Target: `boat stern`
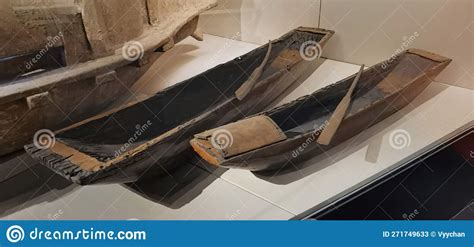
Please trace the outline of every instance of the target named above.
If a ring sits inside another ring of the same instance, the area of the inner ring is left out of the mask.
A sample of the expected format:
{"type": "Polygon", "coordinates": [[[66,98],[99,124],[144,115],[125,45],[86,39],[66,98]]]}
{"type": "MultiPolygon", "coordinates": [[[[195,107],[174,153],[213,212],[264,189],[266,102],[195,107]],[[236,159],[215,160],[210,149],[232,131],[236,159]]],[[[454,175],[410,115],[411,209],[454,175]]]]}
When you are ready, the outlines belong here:
{"type": "Polygon", "coordinates": [[[134,181],[136,180],[131,176],[124,176],[124,174],[120,172],[115,172],[112,170],[118,170],[118,165],[107,162],[103,162],[64,143],[59,139],[56,140],[46,147],[33,143],[24,146],[25,151],[34,159],[38,161],[41,164],[49,168],[57,174],[74,183],[81,185],[86,185],[100,183],[122,183],[134,181]]]}
{"type": "Polygon", "coordinates": [[[308,32],[315,33],[323,35],[323,36],[319,42],[317,43],[321,46],[324,46],[328,41],[335,33],[335,31],[327,29],[320,28],[308,27],[301,26],[297,28],[296,31],[303,32],[308,32]]]}
{"type": "Polygon", "coordinates": [[[407,52],[410,53],[418,55],[437,62],[444,63],[449,63],[453,60],[452,59],[442,56],[432,52],[426,51],[421,49],[411,48],[412,49],[408,49],[407,52]]]}
{"type": "Polygon", "coordinates": [[[434,66],[433,67],[430,71],[427,71],[427,76],[434,78],[435,77],[449,65],[452,61],[452,59],[435,53],[420,49],[412,48],[405,51],[408,53],[420,56],[420,57],[431,60],[438,63],[438,65],[434,66]]]}

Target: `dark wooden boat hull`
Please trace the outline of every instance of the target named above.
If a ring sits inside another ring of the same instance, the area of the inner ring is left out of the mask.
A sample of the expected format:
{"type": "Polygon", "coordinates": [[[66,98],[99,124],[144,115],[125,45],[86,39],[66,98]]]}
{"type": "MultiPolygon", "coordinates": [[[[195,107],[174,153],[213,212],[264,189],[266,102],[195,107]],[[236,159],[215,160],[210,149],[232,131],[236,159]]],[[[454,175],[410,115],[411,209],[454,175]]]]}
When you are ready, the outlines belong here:
{"type": "MultiPolygon", "coordinates": [[[[12,57],[0,58],[0,156],[22,149],[24,145],[31,142],[35,133],[41,129],[57,130],[100,113],[107,109],[121,97],[128,96],[129,89],[161,54],[174,46],[174,44],[195,33],[200,13],[217,5],[215,0],[177,2],[167,0],[150,3],[159,10],[159,14],[168,17],[153,24],[143,23],[143,18],[151,18],[157,14],[150,10],[143,12],[133,8],[124,19],[114,17],[121,11],[114,11],[121,2],[104,2],[90,1],[90,4],[106,5],[98,9],[96,15],[104,14],[107,21],[123,20],[137,19],[125,29],[117,27],[113,30],[102,30],[103,23],[99,23],[89,15],[83,16],[79,13],[59,15],[60,21],[48,23],[42,13],[56,13],[57,9],[52,10],[40,8],[40,12],[31,6],[22,9],[27,13],[41,15],[32,17],[27,15],[25,21],[35,29],[45,31],[33,42],[28,35],[34,50],[25,50],[27,46],[3,50],[15,51],[15,54],[0,54],[12,57]],[[123,50],[125,41],[134,39],[130,48],[143,56],[135,58],[124,56],[123,50]],[[33,44],[37,41],[47,40],[46,36],[53,36],[54,46],[50,47],[43,44],[33,44]],[[44,72],[31,74],[38,69],[44,70],[44,72]],[[101,13],[105,9],[114,13],[101,13]],[[71,27],[62,24],[71,22],[71,27]],[[39,55],[44,53],[43,57],[38,59],[39,55]],[[67,17],[72,19],[62,20],[67,17]]],[[[82,14],[96,11],[85,7],[82,14]]],[[[71,7],[74,11],[78,11],[79,7],[71,7]]],[[[8,45],[15,45],[11,41],[8,45]]]]}
{"type": "Polygon", "coordinates": [[[56,143],[52,148],[42,149],[32,144],[25,146],[26,151],[33,157],[56,172],[70,180],[80,184],[105,183],[122,183],[135,181],[151,167],[155,165],[165,170],[172,169],[178,159],[186,152],[192,153],[189,142],[193,135],[203,130],[231,122],[263,110],[281,96],[297,81],[305,80],[320,64],[319,60],[307,61],[299,55],[300,44],[310,40],[319,42],[322,47],[334,32],[326,30],[310,28],[299,28],[272,42],[271,56],[260,80],[249,94],[242,100],[238,100],[234,93],[263,59],[268,49],[267,44],[229,62],[216,67],[167,89],[144,101],[119,108],[73,125],[56,133],[56,143]],[[137,133],[135,126],[142,128],[148,126],[138,138],[124,148],[128,140],[137,133]]]}
{"type": "MultiPolygon", "coordinates": [[[[378,64],[363,72],[348,110],[331,143],[326,146],[317,143],[317,139],[329,118],[349,87],[356,74],[350,77],[280,107],[261,113],[257,116],[267,116],[271,118],[282,133],[286,133],[287,137],[280,141],[269,142],[257,148],[247,148],[245,142],[234,143],[242,152],[226,157],[212,146],[209,141],[196,138],[190,141],[194,148],[202,157],[210,163],[221,167],[246,169],[254,171],[263,171],[276,170],[304,161],[322,153],[361,132],[391,115],[408,104],[429,85],[433,78],[437,75],[449,64],[451,60],[432,53],[419,50],[408,50],[396,58],[378,64]],[[311,131],[307,131],[292,133],[288,130],[296,130],[305,124],[312,126],[311,131]]],[[[243,123],[240,127],[237,121],[229,126],[238,132],[246,128],[243,123]]],[[[225,125],[216,129],[226,129],[225,125]]],[[[236,136],[240,133],[231,133],[236,136]]]]}

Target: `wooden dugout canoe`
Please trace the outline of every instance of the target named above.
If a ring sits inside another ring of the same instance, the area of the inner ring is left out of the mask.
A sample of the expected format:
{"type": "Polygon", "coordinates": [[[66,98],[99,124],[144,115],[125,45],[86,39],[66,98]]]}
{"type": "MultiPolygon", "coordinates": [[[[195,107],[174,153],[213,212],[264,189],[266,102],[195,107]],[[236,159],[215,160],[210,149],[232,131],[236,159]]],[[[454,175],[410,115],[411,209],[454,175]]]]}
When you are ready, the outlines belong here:
{"type": "Polygon", "coordinates": [[[329,145],[322,145],[317,142],[322,131],[330,125],[329,119],[341,100],[346,94],[356,75],[351,76],[308,95],[274,109],[266,111],[254,116],[195,135],[194,139],[190,142],[196,152],[204,159],[211,164],[222,167],[247,169],[253,171],[280,169],[290,161],[294,163],[301,162],[317,155],[361,132],[392,114],[408,104],[429,85],[433,78],[437,75],[450,63],[450,59],[423,50],[411,49],[402,53],[397,57],[378,64],[362,72],[359,79],[347,111],[332,140],[329,145]],[[222,139],[229,142],[219,141],[218,133],[227,132],[227,139],[222,139]]]}
{"type": "Polygon", "coordinates": [[[165,0],[116,0],[110,1],[88,0],[75,0],[41,1],[28,0],[24,1],[0,1],[0,11],[2,18],[0,25],[0,40],[3,46],[0,50],[0,156],[22,149],[24,145],[30,143],[36,131],[43,129],[57,130],[92,116],[106,109],[120,97],[127,95],[129,89],[161,54],[188,36],[196,34],[199,14],[215,6],[217,0],[191,0],[187,1],[165,0]]]}
{"type": "Polygon", "coordinates": [[[302,45],[309,41],[318,43],[322,47],[332,35],[332,31],[314,28],[305,28],[301,27],[292,31],[282,37],[237,58],[168,88],[145,101],[125,106],[86,120],[57,132],[55,145],[47,149],[42,149],[32,144],[25,146],[26,151],[33,157],[59,174],[79,184],[105,183],[121,183],[135,181],[152,166],[158,163],[166,169],[172,169],[166,166],[186,151],[192,153],[189,143],[194,134],[241,118],[262,111],[282,95],[298,80],[303,80],[320,65],[320,61],[304,59],[300,52],[302,45]],[[259,78],[247,96],[239,100],[236,94],[248,83],[250,78],[259,78]],[[261,72],[260,76],[254,77],[257,71],[261,72]]]}

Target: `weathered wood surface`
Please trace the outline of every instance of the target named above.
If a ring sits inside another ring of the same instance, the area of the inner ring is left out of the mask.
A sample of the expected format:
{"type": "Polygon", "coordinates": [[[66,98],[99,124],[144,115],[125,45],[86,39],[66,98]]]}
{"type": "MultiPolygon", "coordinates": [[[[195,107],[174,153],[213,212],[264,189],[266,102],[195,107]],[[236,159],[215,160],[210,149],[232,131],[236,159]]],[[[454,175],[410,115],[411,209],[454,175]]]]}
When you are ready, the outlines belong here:
{"type": "MultiPolygon", "coordinates": [[[[145,10],[145,0],[134,0],[136,7],[130,5],[130,1],[116,0],[112,1],[98,0],[90,0],[72,1],[63,1],[52,1],[51,5],[41,6],[39,10],[36,5],[20,6],[11,6],[2,1],[0,7],[0,11],[5,12],[8,25],[0,24],[0,30],[4,30],[16,22],[33,27],[42,31],[34,35],[38,37],[48,36],[55,39],[52,45],[29,41],[34,47],[26,46],[22,48],[20,40],[11,50],[15,52],[2,55],[20,55],[24,52],[30,52],[31,56],[18,56],[11,59],[0,60],[0,71],[10,71],[4,74],[6,78],[0,78],[0,156],[21,149],[23,145],[31,142],[35,132],[41,129],[56,130],[94,115],[106,108],[119,97],[128,91],[129,87],[144,73],[161,52],[168,50],[177,42],[195,33],[199,14],[216,5],[216,0],[192,0],[177,6],[181,7],[178,13],[175,8],[169,10],[169,19],[152,26],[148,23],[148,12],[138,11],[145,10]],[[42,57],[31,68],[18,70],[18,64],[25,63],[38,54],[49,57],[54,48],[63,49],[65,62],[49,61],[42,57]],[[130,40],[139,41],[142,57],[136,60],[127,59],[123,54],[124,42],[130,40]],[[25,76],[20,76],[21,73],[33,71],[37,69],[46,69],[44,73],[25,76]],[[44,9],[55,13],[53,18],[38,15],[38,11],[44,9]],[[129,11],[123,6],[128,6],[134,11],[129,11]]],[[[0,39],[5,38],[5,33],[1,33],[0,39]]]]}
{"type": "Polygon", "coordinates": [[[328,121],[327,126],[323,130],[319,136],[317,142],[323,145],[329,145],[345,115],[348,108],[351,102],[353,93],[356,86],[364,69],[364,65],[362,65],[359,71],[353,81],[349,89],[346,94],[341,101],[337,106],[328,121]]]}
{"type": "Polygon", "coordinates": [[[242,100],[237,99],[235,92],[264,60],[269,49],[267,44],[235,59],[175,85],[142,102],[121,107],[80,122],[57,132],[56,137],[57,145],[51,148],[42,150],[32,145],[26,146],[26,151],[39,161],[65,177],[79,184],[132,182],[136,180],[152,166],[158,163],[166,169],[173,169],[177,157],[187,152],[192,152],[189,142],[193,135],[206,129],[221,125],[261,111],[270,105],[280,96],[284,95],[291,86],[298,81],[302,81],[314,71],[320,64],[317,59],[310,61],[304,60],[299,51],[305,41],[317,41],[323,46],[334,32],[321,29],[301,28],[290,32],[279,39],[272,41],[272,49],[260,79],[250,93],[242,100]]]}
{"type": "MultiPolygon", "coordinates": [[[[263,112],[256,116],[265,115],[272,119],[286,136],[284,140],[271,141],[257,148],[250,146],[244,149],[246,142],[232,143],[240,147],[241,152],[230,156],[218,150],[215,145],[211,145],[211,140],[207,140],[197,137],[191,141],[193,147],[201,157],[205,159],[210,163],[221,167],[246,169],[254,171],[279,170],[289,166],[289,160],[293,164],[297,164],[321,153],[352,137],[396,112],[408,104],[429,85],[432,81],[452,60],[432,53],[415,49],[410,49],[399,55],[395,60],[391,59],[376,65],[364,71],[361,75],[348,109],[332,140],[329,145],[320,145],[317,141],[322,131],[328,127],[330,117],[349,89],[357,74],[349,77],[319,90],[310,95],[304,96],[294,101],[271,110],[263,112]]],[[[240,122],[232,123],[233,129],[239,129],[235,127],[240,122]]],[[[216,129],[226,129],[225,125],[216,129]]],[[[244,129],[245,122],[240,121],[244,129]]],[[[239,135],[231,132],[230,135],[239,135]]]]}
{"type": "MultiPolygon", "coordinates": [[[[57,28],[53,26],[55,22],[39,22],[32,13],[28,10],[39,6],[39,4],[32,1],[23,4],[18,1],[12,1],[2,0],[0,3],[0,44],[2,44],[0,51],[0,57],[5,57],[23,54],[27,54],[43,48],[48,42],[47,37],[52,33],[57,33],[57,28]],[[24,5],[31,6],[28,8],[24,5]]],[[[55,45],[57,46],[63,45],[59,43],[55,45]]]]}

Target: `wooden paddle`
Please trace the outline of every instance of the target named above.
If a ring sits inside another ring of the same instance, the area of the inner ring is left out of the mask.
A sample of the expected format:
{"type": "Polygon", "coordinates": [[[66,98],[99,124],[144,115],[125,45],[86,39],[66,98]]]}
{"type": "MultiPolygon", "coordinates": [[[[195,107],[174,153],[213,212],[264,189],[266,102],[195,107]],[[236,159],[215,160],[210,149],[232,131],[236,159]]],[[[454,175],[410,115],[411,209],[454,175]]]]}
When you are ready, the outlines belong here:
{"type": "Polygon", "coordinates": [[[353,92],[362,73],[364,69],[364,65],[362,65],[358,73],[354,79],[349,89],[346,94],[340,102],[331,116],[326,126],[323,130],[318,138],[317,143],[324,145],[329,145],[345,115],[346,112],[350,104],[352,97],[353,92]]]}
{"type": "Polygon", "coordinates": [[[267,52],[262,62],[253,72],[245,82],[239,88],[235,93],[236,97],[240,100],[241,100],[247,96],[250,91],[251,91],[258,81],[263,73],[263,69],[266,64],[267,64],[272,48],[272,42],[270,41],[269,40],[267,52]]]}

